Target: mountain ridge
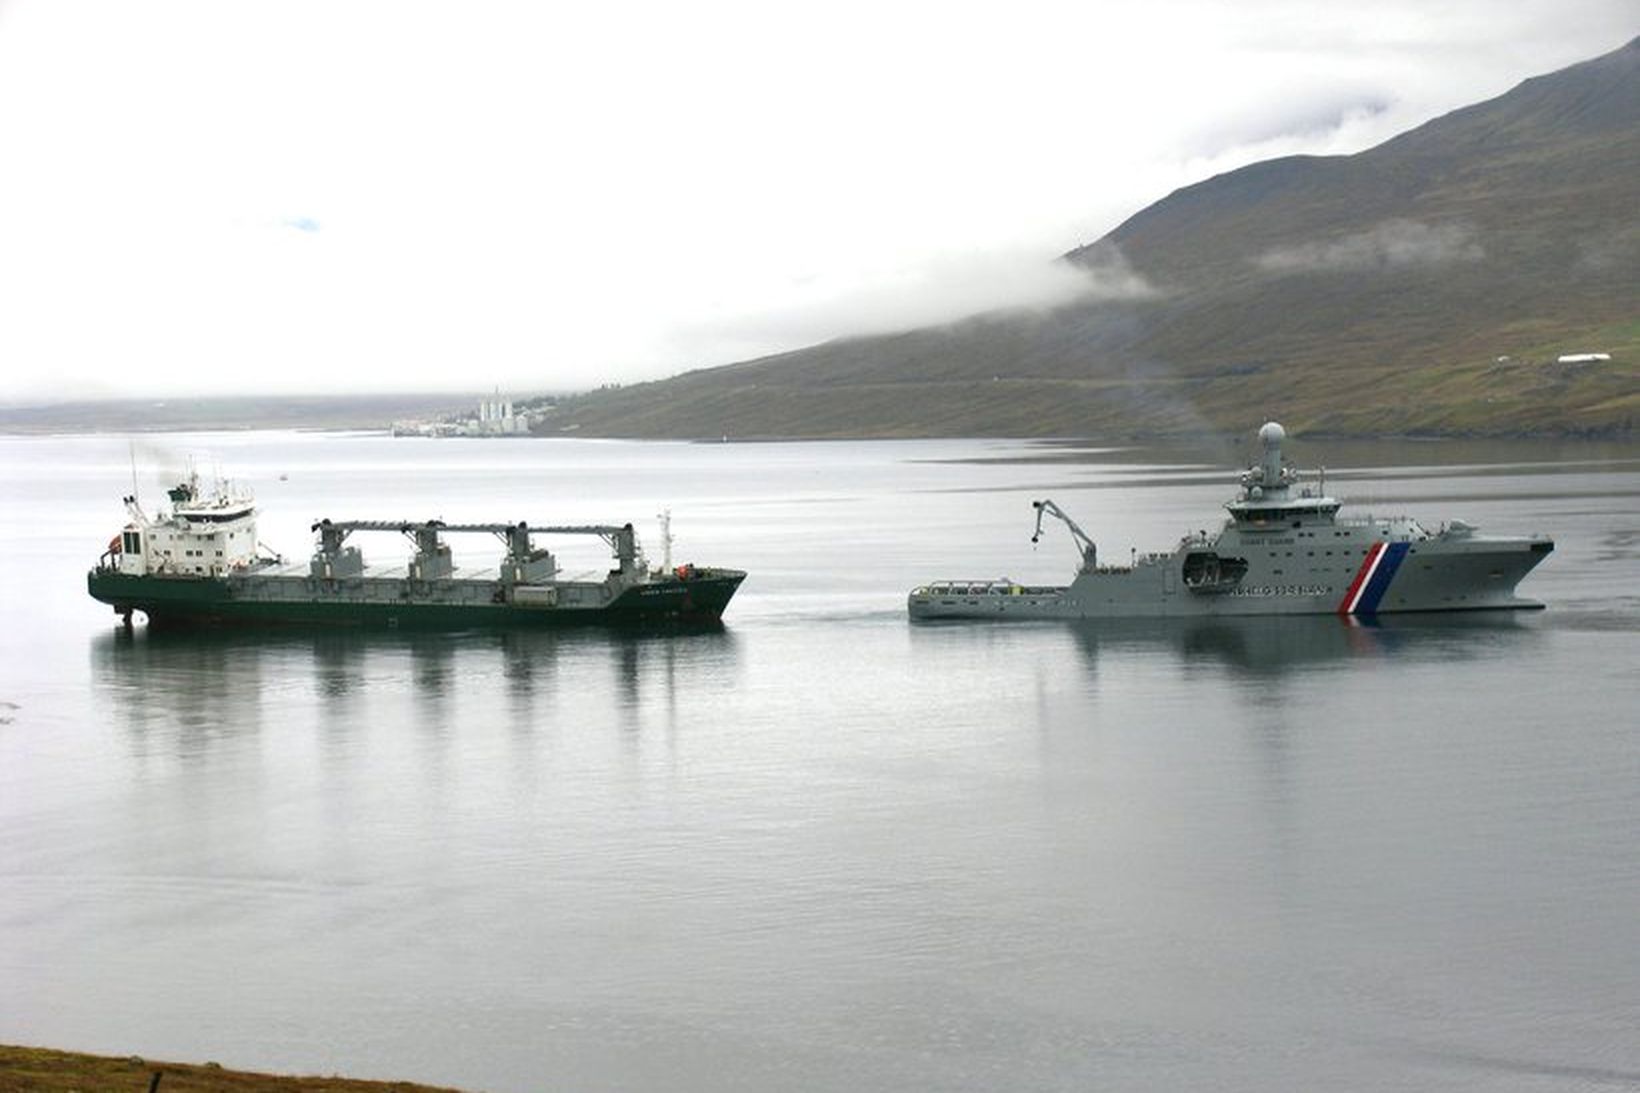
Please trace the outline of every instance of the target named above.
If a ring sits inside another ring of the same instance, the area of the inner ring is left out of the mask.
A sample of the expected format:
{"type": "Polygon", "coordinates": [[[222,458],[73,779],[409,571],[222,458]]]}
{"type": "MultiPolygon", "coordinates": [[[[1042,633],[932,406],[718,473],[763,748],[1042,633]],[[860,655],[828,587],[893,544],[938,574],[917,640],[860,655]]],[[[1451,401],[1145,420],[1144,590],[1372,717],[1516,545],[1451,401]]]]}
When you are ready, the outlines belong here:
{"type": "Polygon", "coordinates": [[[1411,432],[1432,435],[1631,435],[1640,404],[1640,37],[1607,55],[1524,81],[1497,98],[1454,110],[1363,151],[1341,156],[1290,156],[1251,164],[1176,190],[1060,259],[1091,277],[1114,272],[1152,287],[1148,294],[1088,298],[1045,312],[992,312],[936,327],[845,339],[566,400],[544,430],[634,436],[1157,435],[1233,431],[1278,414],[1300,431],[1356,435],[1411,432]],[[1595,348],[1615,357],[1600,367],[1558,365],[1557,356],[1595,348]]]}

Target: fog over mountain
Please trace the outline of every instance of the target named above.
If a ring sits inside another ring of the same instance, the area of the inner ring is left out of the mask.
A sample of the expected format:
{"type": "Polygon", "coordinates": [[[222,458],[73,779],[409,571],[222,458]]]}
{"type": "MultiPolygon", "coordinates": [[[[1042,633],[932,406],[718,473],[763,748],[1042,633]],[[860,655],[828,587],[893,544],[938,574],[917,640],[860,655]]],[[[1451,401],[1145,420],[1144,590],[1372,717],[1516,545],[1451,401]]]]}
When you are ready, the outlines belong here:
{"type": "Polygon", "coordinates": [[[1611,53],[1523,83],[1500,97],[1452,112],[1356,155],[1283,157],[1255,163],[1173,192],[1062,259],[1085,276],[1083,295],[1054,307],[992,311],[963,321],[870,338],[854,338],[578,399],[565,407],[554,427],[642,435],[1061,435],[1237,430],[1275,415],[1299,429],[1345,433],[1628,433],[1640,411],[1640,88],[1640,38],[1611,53]],[[1561,365],[1559,355],[1609,351],[1609,363],[1561,365]]]}
{"type": "Polygon", "coordinates": [[[1278,1],[1019,0],[1009,6],[836,1],[822,6],[729,0],[560,6],[488,0],[461,9],[415,0],[226,4],[195,0],[7,0],[0,9],[0,400],[502,390],[519,395],[652,379],[846,337],[911,330],[1000,309],[1046,310],[1154,284],[1143,266],[1096,284],[1051,260],[1182,186],[1261,160],[1358,152],[1456,106],[1496,96],[1524,77],[1606,51],[1635,33],[1636,0],[1385,0],[1368,8],[1278,1]]]}

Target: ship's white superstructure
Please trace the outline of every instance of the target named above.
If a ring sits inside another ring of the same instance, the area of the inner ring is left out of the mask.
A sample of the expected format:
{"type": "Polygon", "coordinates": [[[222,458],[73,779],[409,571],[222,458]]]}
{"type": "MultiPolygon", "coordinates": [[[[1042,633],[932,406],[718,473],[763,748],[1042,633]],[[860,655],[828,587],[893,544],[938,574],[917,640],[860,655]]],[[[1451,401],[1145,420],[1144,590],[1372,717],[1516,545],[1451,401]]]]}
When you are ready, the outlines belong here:
{"type": "Polygon", "coordinates": [[[124,499],[130,520],[109,545],[110,559],[120,573],[131,576],[166,575],[220,576],[254,565],[258,560],[254,501],[250,494],[221,481],[209,496],[201,492],[197,474],[191,471],[187,479],[167,492],[172,508],[150,519],[134,495],[124,499]]]}

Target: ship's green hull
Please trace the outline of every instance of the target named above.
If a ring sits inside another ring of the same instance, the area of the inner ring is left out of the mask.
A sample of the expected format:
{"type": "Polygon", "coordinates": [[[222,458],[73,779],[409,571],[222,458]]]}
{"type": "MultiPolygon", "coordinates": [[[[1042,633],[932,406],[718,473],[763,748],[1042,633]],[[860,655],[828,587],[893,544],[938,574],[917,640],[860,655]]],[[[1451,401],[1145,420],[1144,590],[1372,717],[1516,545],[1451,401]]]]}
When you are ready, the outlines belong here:
{"type": "Polygon", "coordinates": [[[270,582],[251,577],[132,576],[101,567],[88,573],[88,593],[128,619],[137,611],[146,616],[151,627],[298,627],[443,630],[522,627],[693,625],[715,625],[746,574],[732,570],[697,569],[688,580],[669,577],[634,584],[600,605],[564,606],[514,603],[500,584],[472,588],[431,585],[419,589],[409,582],[395,581],[393,599],[346,596],[318,582],[299,594],[269,593],[270,582]]]}

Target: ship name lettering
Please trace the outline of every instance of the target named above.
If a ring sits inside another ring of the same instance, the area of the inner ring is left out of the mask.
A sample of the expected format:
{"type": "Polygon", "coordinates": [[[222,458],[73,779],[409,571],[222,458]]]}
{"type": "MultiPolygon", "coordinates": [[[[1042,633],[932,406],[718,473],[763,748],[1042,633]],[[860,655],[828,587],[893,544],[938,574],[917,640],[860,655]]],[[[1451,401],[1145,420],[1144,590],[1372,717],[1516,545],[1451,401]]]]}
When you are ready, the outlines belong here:
{"type": "Polygon", "coordinates": [[[1252,586],[1242,586],[1231,591],[1229,595],[1243,597],[1317,596],[1324,595],[1328,592],[1327,587],[1316,585],[1256,585],[1252,586]]]}

